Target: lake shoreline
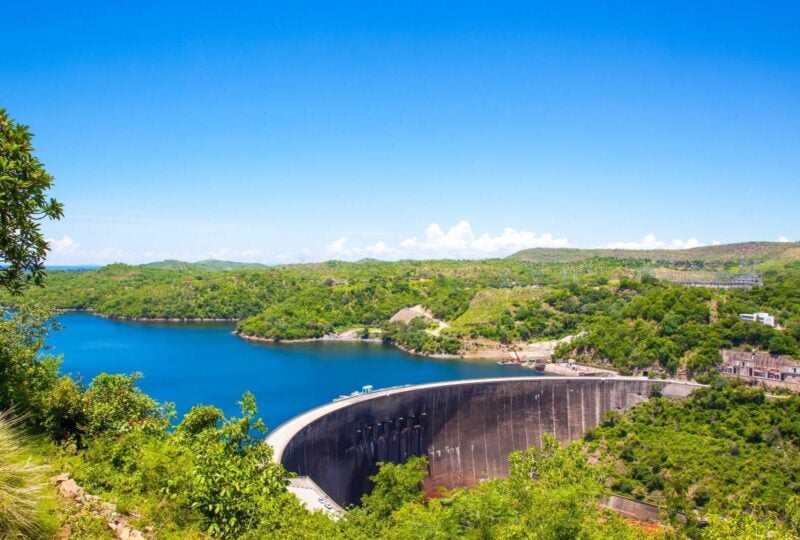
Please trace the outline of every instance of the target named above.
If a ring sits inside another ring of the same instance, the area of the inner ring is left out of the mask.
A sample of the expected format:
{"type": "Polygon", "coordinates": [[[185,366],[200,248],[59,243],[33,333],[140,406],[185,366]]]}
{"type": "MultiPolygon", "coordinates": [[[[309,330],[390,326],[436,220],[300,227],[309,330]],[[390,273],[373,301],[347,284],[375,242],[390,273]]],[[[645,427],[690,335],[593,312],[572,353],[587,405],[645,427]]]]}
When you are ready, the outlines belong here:
{"type": "MultiPolygon", "coordinates": [[[[235,330],[231,334],[246,341],[256,343],[281,344],[298,344],[322,342],[359,343],[388,344],[410,355],[426,358],[458,360],[475,360],[484,361],[492,358],[472,358],[461,355],[440,354],[431,354],[421,353],[393,342],[388,342],[380,338],[364,338],[353,335],[353,330],[346,331],[336,334],[330,334],[317,338],[283,339],[268,338],[246,334],[235,330]]],[[[154,317],[134,317],[105,314],[90,308],[57,308],[58,313],[84,313],[104,319],[132,322],[206,323],[234,323],[243,319],[207,318],[176,318],[154,317]]],[[[13,308],[0,306],[4,309],[13,309],[13,308]]]]}
{"type": "Polygon", "coordinates": [[[235,330],[232,334],[246,341],[262,343],[277,344],[296,344],[320,342],[335,342],[358,343],[374,343],[381,344],[386,343],[380,338],[366,338],[345,336],[338,334],[329,334],[321,337],[313,338],[283,339],[270,338],[246,334],[235,330]]]}
{"type": "Polygon", "coordinates": [[[74,374],[87,383],[102,373],[143,373],[143,378],[136,384],[159,402],[174,402],[180,416],[199,403],[212,404],[221,408],[226,416],[236,416],[240,412],[237,404],[244,392],[249,391],[257,397],[261,416],[268,425],[277,426],[298,414],[368,385],[378,388],[465,379],[524,375],[523,370],[505,368],[491,362],[439,361],[418,358],[391,347],[373,343],[362,345],[342,343],[260,346],[232,336],[231,325],[164,323],[148,324],[113,320],[94,316],[88,312],[63,312],[56,317],[62,329],[48,334],[46,342],[50,354],[63,355],[61,372],[74,374]]]}
{"type": "Polygon", "coordinates": [[[399,344],[390,341],[386,341],[381,338],[365,338],[354,336],[348,331],[336,334],[329,334],[318,338],[280,339],[262,337],[246,334],[235,330],[232,334],[246,341],[258,343],[279,344],[328,343],[332,342],[349,343],[369,343],[390,345],[405,353],[416,356],[426,358],[460,360],[471,360],[460,355],[436,354],[430,354],[422,353],[406,348],[399,344]]]}
{"type": "MultiPolygon", "coordinates": [[[[364,338],[357,335],[353,329],[316,338],[282,339],[269,338],[247,334],[237,330],[230,333],[235,336],[249,342],[271,344],[286,344],[331,343],[335,342],[344,343],[368,343],[389,345],[407,354],[418,357],[445,360],[455,360],[484,362],[497,360],[497,351],[489,352],[483,357],[480,353],[456,354],[434,353],[424,353],[409,349],[398,343],[372,337],[364,338]]],[[[243,320],[236,318],[211,318],[149,317],[135,317],[105,314],[90,308],[57,308],[58,313],[85,313],[102,319],[129,322],[152,323],[216,323],[235,323],[243,320]]],[[[8,306],[0,306],[0,309],[15,309],[8,306]]]]}
{"type": "Polygon", "coordinates": [[[226,323],[234,323],[243,320],[236,318],[208,318],[152,317],[137,317],[114,315],[105,314],[90,308],[58,308],[57,311],[67,313],[86,313],[103,319],[124,321],[137,322],[163,322],[186,323],[205,323],[209,322],[226,323]]]}

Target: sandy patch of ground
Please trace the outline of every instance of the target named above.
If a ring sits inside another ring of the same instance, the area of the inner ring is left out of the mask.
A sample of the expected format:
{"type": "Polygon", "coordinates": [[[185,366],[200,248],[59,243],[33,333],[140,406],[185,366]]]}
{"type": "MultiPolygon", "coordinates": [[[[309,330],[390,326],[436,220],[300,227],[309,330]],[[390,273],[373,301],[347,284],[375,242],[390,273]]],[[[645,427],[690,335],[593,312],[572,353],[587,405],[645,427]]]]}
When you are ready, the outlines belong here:
{"type": "Polygon", "coordinates": [[[390,318],[389,322],[402,322],[407,325],[412,320],[419,317],[425,318],[437,324],[437,328],[428,330],[426,331],[430,334],[438,337],[443,329],[448,328],[449,324],[434,317],[431,311],[421,305],[417,305],[412,307],[402,309],[396,313],[390,318]]]}
{"type": "Polygon", "coordinates": [[[563,376],[614,376],[618,374],[616,371],[588,366],[581,365],[576,363],[559,362],[557,363],[549,363],[545,364],[544,372],[552,375],[563,376]]]}
{"type": "Polygon", "coordinates": [[[419,317],[434,319],[432,312],[421,305],[417,305],[415,306],[401,309],[390,318],[389,322],[402,322],[407,324],[412,320],[419,317]]]}

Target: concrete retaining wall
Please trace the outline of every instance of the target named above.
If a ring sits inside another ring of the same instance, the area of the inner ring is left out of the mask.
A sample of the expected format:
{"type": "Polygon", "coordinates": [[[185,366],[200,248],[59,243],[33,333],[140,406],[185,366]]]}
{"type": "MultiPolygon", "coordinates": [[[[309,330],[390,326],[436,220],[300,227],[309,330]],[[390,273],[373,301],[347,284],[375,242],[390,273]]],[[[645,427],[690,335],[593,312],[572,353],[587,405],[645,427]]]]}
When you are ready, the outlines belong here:
{"type": "Polygon", "coordinates": [[[617,495],[611,495],[601,502],[604,507],[624,516],[647,522],[656,523],[660,522],[661,518],[661,510],[657,506],[617,495]]]}
{"type": "MultiPolygon", "coordinates": [[[[540,445],[542,434],[553,433],[563,443],[578,439],[585,431],[598,425],[607,411],[627,409],[665,388],[664,382],[638,378],[582,378],[530,377],[449,382],[382,391],[326,405],[299,416],[277,429],[267,440],[275,449],[275,458],[289,470],[312,478],[331,498],[344,507],[355,502],[371,487],[368,477],[376,472],[379,461],[401,462],[415,455],[428,455],[430,466],[425,488],[469,486],[483,480],[507,475],[507,457],[510,452],[540,445]]],[[[671,386],[696,384],[671,382],[671,386]]]]}

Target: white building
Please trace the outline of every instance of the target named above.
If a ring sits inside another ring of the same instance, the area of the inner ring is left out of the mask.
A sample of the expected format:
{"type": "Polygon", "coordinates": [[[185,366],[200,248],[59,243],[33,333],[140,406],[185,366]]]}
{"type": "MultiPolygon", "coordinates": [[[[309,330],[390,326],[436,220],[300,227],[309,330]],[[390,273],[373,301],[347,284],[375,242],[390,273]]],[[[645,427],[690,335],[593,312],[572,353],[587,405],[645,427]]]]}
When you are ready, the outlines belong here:
{"type": "Polygon", "coordinates": [[[739,314],[740,320],[748,322],[755,322],[763,324],[771,327],[775,327],[775,321],[774,317],[765,312],[760,312],[756,313],[747,313],[739,314]]]}

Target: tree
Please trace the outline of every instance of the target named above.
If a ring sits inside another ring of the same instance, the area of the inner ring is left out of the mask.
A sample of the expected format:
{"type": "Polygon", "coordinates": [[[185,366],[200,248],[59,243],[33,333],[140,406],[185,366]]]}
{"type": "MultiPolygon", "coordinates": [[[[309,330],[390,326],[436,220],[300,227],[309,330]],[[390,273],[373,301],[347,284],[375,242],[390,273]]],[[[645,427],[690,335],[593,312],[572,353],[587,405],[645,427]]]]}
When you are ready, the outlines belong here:
{"type": "Polygon", "coordinates": [[[8,115],[5,109],[0,108],[0,268],[0,286],[18,294],[24,286],[30,282],[40,285],[44,276],[44,261],[48,247],[40,229],[40,221],[44,219],[58,219],[64,215],[61,203],[45,194],[51,188],[53,179],[45,170],[41,162],[33,155],[32,136],[27,126],[16,123],[8,115]]]}
{"type": "Polygon", "coordinates": [[[190,497],[192,507],[204,515],[207,534],[227,538],[240,538],[244,533],[257,527],[264,518],[265,509],[268,514],[276,511],[277,498],[286,493],[284,479],[286,471],[272,460],[272,448],[264,443],[260,435],[266,434],[266,427],[258,415],[254,396],[246,391],[239,403],[242,414],[241,418],[215,419],[216,412],[213,408],[193,409],[192,413],[183,425],[182,434],[189,435],[188,441],[194,453],[194,469],[192,473],[190,497]],[[199,417],[206,418],[198,422],[199,417]]]}
{"type": "Polygon", "coordinates": [[[141,373],[135,372],[129,375],[101,373],[92,380],[84,396],[82,407],[86,417],[85,425],[83,429],[88,436],[97,436],[103,434],[121,434],[136,428],[158,433],[167,428],[174,410],[171,403],[160,404],[136,386],[136,381],[142,377],[141,373]]]}
{"type": "Polygon", "coordinates": [[[771,353],[780,355],[785,354],[791,354],[797,349],[793,339],[790,335],[781,333],[776,333],[768,340],[768,348],[771,353]]]}
{"type": "Polygon", "coordinates": [[[40,399],[55,382],[59,363],[58,359],[51,357],[40,357],[40,352],[48,331],[52,326],[48,321],[52,315],[51,311],[34,305],[22,304],[12,316],[0,318],[0,410],[16,409],[21,413],[31,413],[36,421],[40,412],[40,399]]]}
{"type": "Polygon", "coordinates": [[[421,488],[427,469],[427,457],[411,457],[405,464],[379,463],[379,472],[370,478],[374,484],[373,490],[368,494],[362,497],[363,508],[374,517],[379,520],[386,520],[393,511],[410,502],[422,503],[424,499],[424,494],[421,488]]]}

